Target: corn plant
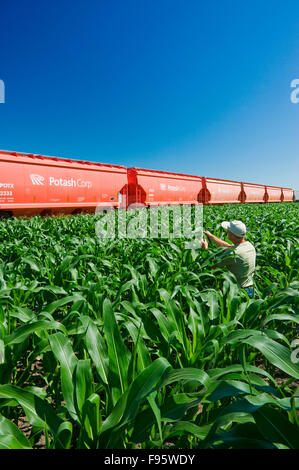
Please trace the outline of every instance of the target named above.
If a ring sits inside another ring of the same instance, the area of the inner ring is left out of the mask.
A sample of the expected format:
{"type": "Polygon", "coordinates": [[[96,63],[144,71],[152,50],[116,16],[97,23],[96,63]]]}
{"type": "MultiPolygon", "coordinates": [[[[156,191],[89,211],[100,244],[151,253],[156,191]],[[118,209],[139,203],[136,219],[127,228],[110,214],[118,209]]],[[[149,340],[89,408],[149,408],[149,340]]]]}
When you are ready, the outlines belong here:
{"type": "Polygon", "coordinates": [[[298,336],[299,311],[298,246],[298,207],[291,203],[280,204],[204,207],[204,228],[223,238],[221,220],[241,219],[248,228],[248,238],[256,247],[255,297],[251,299],[239,288],[233,275],[224,269],[210,270],[221,249],[211,245],[208,251],[186,249],[184,239],[124,239],[100,240],[95,235],[96,216],[84,215],[52,218],[10,219],[0,223],[0,448],[87,448],[201,448],[299,448],[298,391],[299,365],[295,358],[292,343],[298,336]]]}

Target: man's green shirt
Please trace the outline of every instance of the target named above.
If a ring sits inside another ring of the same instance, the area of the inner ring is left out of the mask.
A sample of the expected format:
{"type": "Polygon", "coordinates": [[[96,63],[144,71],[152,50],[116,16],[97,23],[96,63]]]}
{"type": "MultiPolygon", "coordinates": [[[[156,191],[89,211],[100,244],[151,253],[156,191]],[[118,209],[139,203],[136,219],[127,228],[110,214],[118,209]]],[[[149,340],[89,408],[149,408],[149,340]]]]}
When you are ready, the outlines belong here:
{"type": "Polygon", "coordinates": [[[232,246],[232,248],[226,249],[219,262],[217,260],[217,265],[220,267],[225,267],[235,275],[237,279],[238,284],[243,288],[248,287],[253,285],[253,274],[255,269],[256,257],[256,252],[254,246],[248,241],[232,246]]]}

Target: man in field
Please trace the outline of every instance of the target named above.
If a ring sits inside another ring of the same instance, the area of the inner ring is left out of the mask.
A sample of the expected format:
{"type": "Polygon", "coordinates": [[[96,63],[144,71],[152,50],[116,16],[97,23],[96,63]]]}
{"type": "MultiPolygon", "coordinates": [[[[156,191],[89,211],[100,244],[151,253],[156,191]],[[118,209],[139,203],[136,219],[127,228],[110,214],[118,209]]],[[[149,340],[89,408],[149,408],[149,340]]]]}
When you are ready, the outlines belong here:
{"type": "MultiPolygon", "coordinates": [[[[216,237],[208,231],[204,231],[205,235],[218,246],[227,248],[220,257],[220,261],[212,267],[214,268],[221,267],[225,267],[234,274],[240,287],[246,291],[251,299],[253,296],[253,274],[255,269],[256,253],[254,246],[250,242],[245,240],[246,228],[245,224],[236,220],[231,222],[222,222],[221,226],[227,230],[227,235],[232,244],[226,242],[216,237]]],[[[202,244],[203,249],[208,249],[208,241],[203,239],[202,244]]]]}

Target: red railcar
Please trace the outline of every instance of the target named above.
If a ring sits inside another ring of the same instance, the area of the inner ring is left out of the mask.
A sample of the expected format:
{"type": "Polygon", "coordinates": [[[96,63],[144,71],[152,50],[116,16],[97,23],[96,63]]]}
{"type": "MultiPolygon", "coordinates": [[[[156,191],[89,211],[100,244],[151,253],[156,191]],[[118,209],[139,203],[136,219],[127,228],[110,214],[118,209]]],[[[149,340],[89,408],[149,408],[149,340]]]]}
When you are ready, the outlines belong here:
{"type": "Polygon", "coordinates": [[[240,182],[205,177],[202,179],[203,183],[203,193],[202,202],[206,204],[212,204],[235,203],[239,203],[243,202],[243,198],[242,185],[240,182]]]}
{"type": "Polygon", "coordinates": [[[128,205],[135,204],[135,203],[147,206],[186,204],[198,204],[200,197],[200,193],[202,189],[202,178],[198,176],[166,172],[137,168],[130,168],[128,171],[128,181],[129,185],[128,194],[128,205]]]}
{"type": "Polygon", "coordinates": [[[282,188],[283,194],[283,201],[286,202],[293,202],[294,200],[294,190],[289,188],[282,188]]]}
{"type": "Polygon", "coordinates": [[[245,195],[244,201],[242,202],[251,203],[261,203],[266,202],[266,189],[264,185],[255,184],[249,183],[243,183],[243,188],[245,195]]]}
{"type": "Polygon", "coordinates": [[[57,214],[62,213],[66,214],[77,212],[94,212],[97,206],[104,207],[108,206],[119,207],[120,203],[119,193],[124,193],[127,183],[127,170],[125,166],[120,166],[43,156],[0,151],[0,211],[15,215],[57,214]]]}
{"type": "Polygon", "coordinates": [[[283,198],[283,195],[282,188],[278,187],[270,186],[266,186],[266,198],[265,196],[266,202],[282,202],[283,198]]]}
{"type": "Polygon", "coordinates": [[[4,151],[0,151],[0,215],[9,215],[64,214],[80,212],[95,212],[96,207],[104,208],[111,207],[147,206],[189,204],[265,203],[271,202],[294,201],[294,193],[292,189],[204,177],[137,168],[128,168],[121,166],[37,155],[4,151]]]}
{"type": "Polygon", "coordinates": [[[293,201],[294,197],[294,191],[289,188],[284,188],[272,186],[268,186],[257,184],[210,178],[202,177],[203,187],[203,195],[202,202],[205,204],[216,204],[239,203],[259,203],[293,201]]]}

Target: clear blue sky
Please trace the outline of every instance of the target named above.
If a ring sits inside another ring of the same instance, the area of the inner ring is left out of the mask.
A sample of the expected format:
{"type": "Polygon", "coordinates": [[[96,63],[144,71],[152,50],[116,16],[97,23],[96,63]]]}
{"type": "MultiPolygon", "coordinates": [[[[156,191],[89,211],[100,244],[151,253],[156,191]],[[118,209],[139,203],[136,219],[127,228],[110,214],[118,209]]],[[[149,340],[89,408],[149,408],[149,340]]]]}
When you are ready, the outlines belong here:
{"type": "Polygon", "coordinates": [[[0,77],[6,84],[6,104],[0,104],[0,148],[34,153],[194,174],[290,187],[299,189],[299,104],[292,104],[290,82],[299,76],[299,24],[298,1],[280,0],[227,0],[210,2],[197,0],[84,0],[28,1],[1,2],[0,21],[0,77]]]}

